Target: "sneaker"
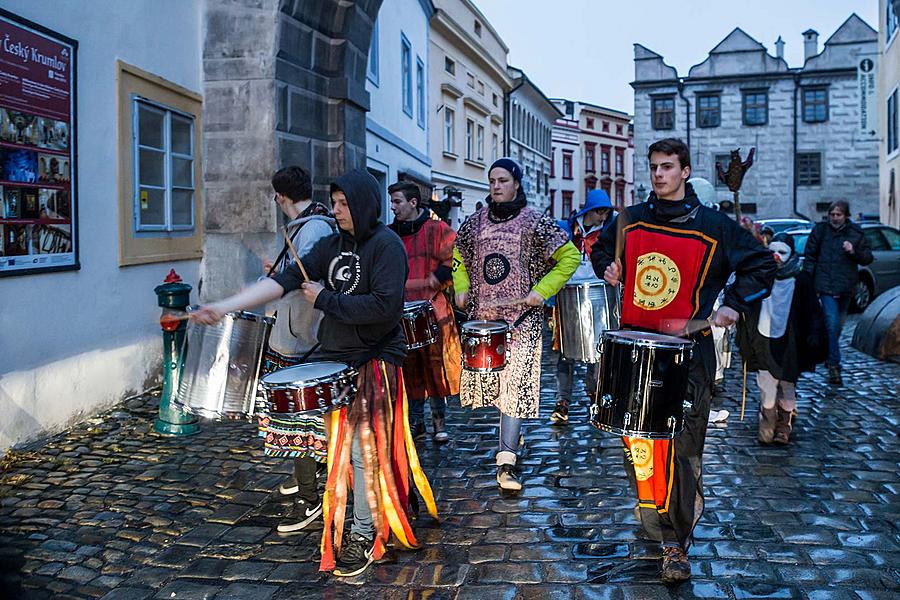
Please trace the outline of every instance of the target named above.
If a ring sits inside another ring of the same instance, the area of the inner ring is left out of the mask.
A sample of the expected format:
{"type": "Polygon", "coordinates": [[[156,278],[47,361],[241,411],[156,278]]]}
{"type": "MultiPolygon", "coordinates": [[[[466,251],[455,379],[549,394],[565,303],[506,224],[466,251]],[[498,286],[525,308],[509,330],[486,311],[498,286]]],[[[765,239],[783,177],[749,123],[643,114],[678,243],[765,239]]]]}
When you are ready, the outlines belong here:
{"type": "Polygon", "coordinates": [[[558,401],[550,417],[551,423],[555,425],[568,425],[568,404],[562,401],[558,401]]]}
{"type": "Polygon", "coordinates": [[[433,440],[437,443],[445,443],[449,440],[449,436],[445,429],[445,420],[443,416],[433,416],[432,420],[433,424],[433,440]]]}
{"type": "Polygon", "coordinates": [[[417,442],[425,439],[426,433],[426,427],[424,421],[416,421],[410,423],[410,429],[413,440],[417,442]]]}
{"type": "Polygon", "coordinates": [[[663,583],[679,583],[688,580],[691,575],[691,567],[686,553],[680,546],[664,546],[661,573],[661,579],[663,583]]]}
{"type": "Polygon", "coordinates": [[[724,410],[711,410],[708,421],[709,424],[723,423],[727,422],[727,419],[730,414],[729,411],[722,409],[724,410]]]}
{"type": "Polygon", "coordinates": [[[322,503],[320,501],[315,505],[301,498],[296,498],[292,508],[277,527],[278,533],[289,533],[298,531],[303,529],[319,517],[322,513],[322,503]]]}
{"type": "Polygon", "coordinates": [[[513,491],[520,491],[523,486],[518,476],[515,471],[513,465],[505,464],[498,467],[496,479],[499,486],[502,490],[513,491]]]}
{"type": "Polygon", "coordinates": [[[323,463],[317,463],[316,474],[317,479],[323,478],[323,476],[327,478],[328,472],[327,463],[321,462],[323,463]]]}
{"type": "Polygon", "coordinates": [[[333,571],[333,575],[340,577],[351,577],[363,573],[372,562],[373,542],[362,536],[357,534],[351,534],[348,543],[344,546],[340,555],[336,562],[336,567],[333,571]]]}
{"type": "Polygon", "coordinates": [[[293,476],[290,476],[283,482],[279,485],[278,490],[279,494],[283,496],[290,496],[296,494],[299,490],[299,486],[297,482],[293,476]]]}

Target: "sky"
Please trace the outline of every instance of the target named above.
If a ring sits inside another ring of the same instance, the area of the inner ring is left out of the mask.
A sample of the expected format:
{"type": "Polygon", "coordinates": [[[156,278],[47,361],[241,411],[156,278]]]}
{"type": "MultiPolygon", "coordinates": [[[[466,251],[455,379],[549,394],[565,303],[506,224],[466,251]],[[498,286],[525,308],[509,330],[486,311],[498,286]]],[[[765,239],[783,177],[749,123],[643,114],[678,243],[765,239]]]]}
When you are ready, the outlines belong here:
{"type": "Polygon", "coordinates": [[[738,8],[742,3],[732,0],[624,0],[473,0],[509,48],[508,64],[523,69],[548,97],[564,97],[633,113],[633,94],[629,83],[634,79],[633,44],[639,43],[663,56],[666,63],[676,68],[680,76],[686,76],[690,67],[705,60],[709,51],[738,26],[766,47],[771,55],[775,54],[775,41],[780,35],[785,42],[785,57],[790,67],[801,67],[803,62],[803,31],[811,28],[819,32],[819,52],[827,39],[854,12],[877,30],[878,0],[753,0],[738,8]]]}

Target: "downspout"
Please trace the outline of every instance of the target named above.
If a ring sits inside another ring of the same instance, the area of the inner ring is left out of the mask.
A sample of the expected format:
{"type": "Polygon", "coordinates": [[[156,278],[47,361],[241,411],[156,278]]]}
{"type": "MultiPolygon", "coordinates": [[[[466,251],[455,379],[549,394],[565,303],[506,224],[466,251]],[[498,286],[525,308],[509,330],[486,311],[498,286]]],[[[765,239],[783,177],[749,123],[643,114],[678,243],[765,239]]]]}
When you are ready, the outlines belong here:
{"type": "Polygon", "coordinates": [[[679,79],[677,84],[679,97],[685,102],[686,118],[686,144],[690,150],[691,144],[691,131],[690,108],[690,101],[685,97],[683,92],[684,88],[684,83],[683,79],[679,79]]]}
{"type": "Polygon", "coordinates": [[[794,86],[793,93],[793,106],[792,104],[793,118],[792,133],[793,137],[792,144],[793,148],[792,165],[793,171],[791,179],[792,183],[792,202],[793,214],[802,218],[808,221],[812,221],[809,217],[798,210],[797,167],[796,163],[797,159],[798,141],[798,117],[797,104],[799,85],[799,74],[795,73],[793,77],[794,86]]]}

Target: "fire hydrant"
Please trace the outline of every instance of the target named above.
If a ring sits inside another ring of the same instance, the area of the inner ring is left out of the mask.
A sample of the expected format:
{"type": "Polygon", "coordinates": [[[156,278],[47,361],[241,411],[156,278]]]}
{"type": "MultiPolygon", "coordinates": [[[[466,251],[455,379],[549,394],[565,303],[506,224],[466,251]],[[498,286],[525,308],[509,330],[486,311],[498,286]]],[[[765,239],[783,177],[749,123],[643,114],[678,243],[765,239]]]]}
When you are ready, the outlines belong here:
{"type": "Polygon", "coordinates": [[[189,304],[191,286],[182,282],[181,278],[172,268],[163,283],[154,289],[158,297],[158,304],[162,309],[160,324],[163,331],[163,386],[159,409],[159,416],[154,425],[154,429],[161,434],[171,436],[186,436],[196,434],[200,431],[197,417],[182,410],[173,402],[181,371],[180,356],[185,337],[186,321],[174,317],[183,313],[189,304]]]}

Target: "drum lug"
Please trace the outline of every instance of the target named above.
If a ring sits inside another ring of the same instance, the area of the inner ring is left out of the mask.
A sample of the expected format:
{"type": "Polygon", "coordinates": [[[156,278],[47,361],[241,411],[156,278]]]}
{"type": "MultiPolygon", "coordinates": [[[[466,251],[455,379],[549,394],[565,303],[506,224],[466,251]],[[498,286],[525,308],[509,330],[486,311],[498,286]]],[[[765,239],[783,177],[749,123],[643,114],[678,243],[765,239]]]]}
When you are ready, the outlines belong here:
{"type": "Polygon", "coordinates": [[[626,412],[624,415],[623,422],[624,426],[627,428],[631,421],[631,413],[626,412]]]}
{"type": "Polygon", "coordinates": [[[684,358],[683,354],[683,350],[676,355],[674,360],[675,364],[679,365],[682,364],[684,358]]]}
{"type": "Polygon", "coordinates": [[[632,362],[635,363],[638,361],[639,355],[638,349],[635,345],[632,349],[631,356],[632,362]]]}
{"type": "Polygon", "coordinates": [[[683,411],[688,412],[692,411],[693,407],[693,403],[687,400],[683,400],[683,411]]]}
{"type": "Polygon", "coordinates": [[[669,427],[670,431],[674,437],[676,425],[676,420],[674,417],[670,416],[667,421],[667,426],[669,427]]]}
{"type": "Polygon", "coordinates": [[[599,407],[596,403],[592,403],[589,408],[589,413],[592,420],[596,418],[598,416],[599,412],[599,407]]]}
{"type": "Polygon", "coordinates": [[[600,399],[600,406],[607,408],[613,405],[614,398],[609,394],[604,394],[600,399]]]}

